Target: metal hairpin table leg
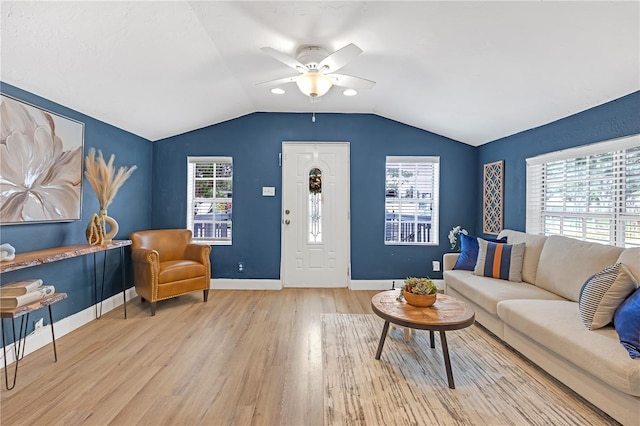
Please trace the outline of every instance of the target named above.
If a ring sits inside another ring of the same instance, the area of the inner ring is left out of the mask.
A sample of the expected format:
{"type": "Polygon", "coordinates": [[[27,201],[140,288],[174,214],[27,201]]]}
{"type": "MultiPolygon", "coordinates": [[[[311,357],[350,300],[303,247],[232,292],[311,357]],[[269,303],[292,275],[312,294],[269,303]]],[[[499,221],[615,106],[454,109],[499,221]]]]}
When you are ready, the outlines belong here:
{"type": "Polygon", "coordinates": [[[29,313],[22,317],[19,330],[19,337],[16,341],[15,324],[15,318],[12,318],[12,329],[14,344],[13,352],[14,351],[15,362],[13,382],[11,386],[9,386],[7,357],[5,341],[4,318],[0,319],[0,326],[2,329],[2,340],[4,359],[4,367],[5,385],[7,390],[11,390],[15,387],[17,380],[17,373],[20,361],[24,355],[26,340],[26,335],[29,313]]]}
{"type": "Polygon", "coordinates": [[[101,318],[102,314],[102,308],[104,297],[105,279],[106,265],[107,251],[104,251],[103,256],[102,280],[101,285],[100,309],[100,314],[98,318],[101,318]]]}
{"type": "Polygon", "coordinates": [[[123,296],[124,316],[125,320],[127,318],[126,297],[126,274],[125,267],[126,269],[125,259],[124,246],[123,246],[121,247],[120,248],[120,257],[122,272],[122,278],[123,296]]]}
{"type": "Polygon", "coordinates": [[[95,317],[98,318],[97,295],[97,278],[96,257],[96,252],[93,252],[93,272],[94,277],[93,281],[94,305],[95,317]]]}
{"type": "Polygon", "coordinates": [[[97,279],[96,256],[96,252],[93,253],[93,258],[94,280],[94,291],[95,311],[96,319],[100,319],[102,315],[102,305],[104,298],[105,277],[106,263],[107,252],[105,250],[103,260],[102,276],[100,295],[100,300],[98,303],[97,279]],[[97,309],[99,304],[99,310],[97,309]]]}
{"type": "Polygon", "coordinates": [[[54,330],[54,325],[51,305],[48,305],[49,316],[50,322],[50,326],[51,330],[53,347],[54,353],[54,362],[57,362],[57,355],[56,342],[54,330]]]}

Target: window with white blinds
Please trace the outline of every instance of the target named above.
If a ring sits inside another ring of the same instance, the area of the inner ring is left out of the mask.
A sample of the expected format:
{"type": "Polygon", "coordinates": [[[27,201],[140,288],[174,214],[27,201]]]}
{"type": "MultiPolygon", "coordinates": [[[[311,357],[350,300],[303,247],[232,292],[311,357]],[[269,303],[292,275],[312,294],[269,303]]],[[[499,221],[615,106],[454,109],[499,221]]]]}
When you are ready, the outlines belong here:
{"type": "Polygon", "coordinates": [[[527,159],[527,206],[526,229],[528,233],[551,235],[563,235],[584,240],[625,247],[640,247],[640,135],[633,136],[547,154],[527,159]]]}
{"type": "Polygon", "coordinates": [[[231,157],[187,157],[187,228],[192,230],[194,241],[216,245],[230,245],[232,241],[232,210],[233,188],[233,165],[231,157]]]}
{"type": "Polygon", "coordinates": [[[385,225],[384,238],[385,244],[438,244],[439,180],[439,157],[421,156],[387,156],[386,161],[385,213],[385,225]]]}

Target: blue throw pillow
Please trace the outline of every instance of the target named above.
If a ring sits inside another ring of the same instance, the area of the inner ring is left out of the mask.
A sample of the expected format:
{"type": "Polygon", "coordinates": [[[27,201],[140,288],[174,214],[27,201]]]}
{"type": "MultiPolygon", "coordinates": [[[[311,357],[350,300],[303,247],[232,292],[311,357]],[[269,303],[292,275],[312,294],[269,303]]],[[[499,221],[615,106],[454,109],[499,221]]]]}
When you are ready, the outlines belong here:
{"type": "MultiPolygon", "coordinates": [[[[456,270],[474,270],[477,260],[479,249],[479,245],[476,237],[463,234],[460,234],[461,250],[460,256],[459,256],[453,269],[456,270]]],[[[507,243],[507,236],[500,239],[484,239],[488,241],[498,243],[507,243]]]]}
{"type": "Polygon", "coordinates": [[[630,357],[634,359],[640,358],[640,289],[637,289],[619,306],[614,315],[614,325],[619,337],[621,343],[629,353],[630,357]]]}

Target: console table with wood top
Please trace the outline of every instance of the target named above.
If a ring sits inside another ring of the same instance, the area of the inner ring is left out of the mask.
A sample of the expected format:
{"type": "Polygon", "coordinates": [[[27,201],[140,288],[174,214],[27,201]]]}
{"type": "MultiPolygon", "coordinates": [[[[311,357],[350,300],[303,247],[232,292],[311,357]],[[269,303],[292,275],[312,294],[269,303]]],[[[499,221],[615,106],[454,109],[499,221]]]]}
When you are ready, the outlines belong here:
{"type": "MultiPolygon", "coordinates": [[[[131,240],[114,240],[102,245],[93,245],[83,244],[58,247],[16,254],[13,260],[0,262],[0,274],[13,271],[81,256],[93,253],[94,281],[94,292],[96,317],[100,319],[102,312],[102,300],[104,296],[104,284],[106,264],[106,251],[120,248],[120,256],[122,267],[122,275],[124,318],[127,318],[126,305],[126,268],[124,248],[132,244],[131,240]],[[96,252],[105,252],[102,273],[102,296],[100,300],[100,312],[98,316],[96,252]]],[[[36,302],[23,306],[11,309],[0,309],[0,324],[2,328],[2,344],[5,355],[4,359],[5,383],[8,390],[15,388],[19,360],[23,357],[27,331],[29,313],[44,307],[48,307],[53,342],[54,358],[57,363],[57,357],[51,305],[67,297],[66,293],[55,293],[36,302]],[[15,364],[13,386],[9,386],[8,378],[4,323],[5,318],[12,320],[14,344],[15,364]],[[16,339],[15,324],[15,319],[22,316],[18,339],[16,339]]]]}
{"type": "MultiPolygon", "coordinates": [[[[77,257],[93,253],[94,279],[94,296],[96,304],[96,316],[100,318],[102,311],[99,316],[97,313],[97,280],[96,253],[119,248],[122,267],[122,277],[124,314],[125,320],[127,316],[126,307],[126,288],[125,259],[124,248],[132,244],[131,240],[114,240],[101,245],[93,245],[83,244],[57,247],[16,254],[15,259],[8,261],[0,262],[0,274],[21,269],[77,257]]],[[[104,292],[104,282],[106,262],[106,254],[105,252],[102,274],[102,292],[104,292]]]]}

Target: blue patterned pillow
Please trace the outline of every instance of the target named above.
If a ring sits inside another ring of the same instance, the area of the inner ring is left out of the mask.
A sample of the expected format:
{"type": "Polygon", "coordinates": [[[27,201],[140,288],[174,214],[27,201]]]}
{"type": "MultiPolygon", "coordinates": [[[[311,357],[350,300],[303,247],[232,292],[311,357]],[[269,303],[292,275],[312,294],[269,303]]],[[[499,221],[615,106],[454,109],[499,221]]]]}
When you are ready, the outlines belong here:
{"type": "Polygon", "coordinates": [[[617,309],[614,316],[614,325],[619,337],[621,343],[627,350],[632,359],[640,358],[640,289],[638,289],[628,297],[617,309]]]}
{"type": "MultiPolygon", "coordinates": [[[[460,234],[461,252],[453,269],[456,270],[468,270],[473,271],[475,267],[477,260],[479,248],[477,237],[463,234],[460,234]]],[[[484,239],[487,241],[498,243],[507,243],[507,236],[500,239],[484,239]]]]}
{"type": "Polygon", "coordinates": [[[620,263],[616,263],[598,272],[586,280],[580,292],[579,299],[579,309],[582,320],[585,325],[589,330],[593,330],[604,327],[612,321],[615,311],[620,305],[638,286],[626,267],[620,263]]]}
{"type": "Polygon", "coordinates": [[[525,247],[525,243],[513,244],[512,245],[489,242],[478,238],[479,250],[477,262],[474,269],[474,274],[489,277],[517,282],[522,282],[522,269],[525,247]]]}

